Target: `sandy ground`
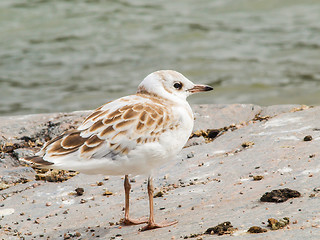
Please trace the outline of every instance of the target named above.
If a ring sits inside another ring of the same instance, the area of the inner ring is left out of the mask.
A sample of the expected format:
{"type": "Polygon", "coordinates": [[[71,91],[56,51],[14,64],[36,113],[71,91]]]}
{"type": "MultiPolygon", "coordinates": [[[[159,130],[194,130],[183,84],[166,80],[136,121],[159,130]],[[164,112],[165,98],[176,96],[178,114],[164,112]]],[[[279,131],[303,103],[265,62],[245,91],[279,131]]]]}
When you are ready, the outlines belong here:
{"type": "MultiPolygon", "coordinates": [[[[69,113],[47,114],[7,117],[0,118],[0,181],[0,239],[204,239],[320,239],[320,108],[294,105],[285,105],[264,107],[234,104],[236,105],[201,105],[193,106],[195,113],[195,124],[194,135],[176,159],[154,172],[155,193],[160,195],[154,199],[157,222],[179,220],[175,226],[143,232],[138,231],[140,226],[123,226],[118,223],[123,216],[124,197],[123,176],[89,176],[84,174],[46,177],[42,173],[20,163],[17,159],[26,155],[30,155],[47,140],[70,128],[75,128],[89,111],[69,113]],[[278,196],[274,199],[284,202],[263,202],[259,200],[265,192],[286,188],[298,191],[301,195],[295,198],[284,199],[278,196]],[[226,221],[230,222],[234,229],[220,236],[216,235],[204,234],[206,230],[226,221]],[[273,218],[278,220],[286,217],[290,219],[289,224],[277,230],[272,230],[268,225],[268,219],[273,218]],[[257,226],[267,230],[263,233],[246,233],[251,226],[257,226]],[[84,194],[78,197],[75,188],[84,188],[84,194]],[[34,180],[40,178],[54,181],[34,180]],[[64,179],[69,179],[62,182],[57,182],[64,179]]],[[[131,181],[132,186],[130,214],[134,217],[148,216],[148,200],[146,188],[146,176],[132,176],[131,181]]]]}

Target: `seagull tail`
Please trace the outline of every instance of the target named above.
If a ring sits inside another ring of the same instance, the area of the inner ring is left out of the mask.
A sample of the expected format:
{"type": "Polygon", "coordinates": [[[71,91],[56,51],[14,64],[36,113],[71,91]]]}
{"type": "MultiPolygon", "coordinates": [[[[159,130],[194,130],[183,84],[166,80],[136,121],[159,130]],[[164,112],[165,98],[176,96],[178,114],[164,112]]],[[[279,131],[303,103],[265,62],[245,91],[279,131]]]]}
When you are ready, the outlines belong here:
{"type": "Polygon", "coordinates": [[[29,157],[25,157],[19,160],[21,160],[25,162],[30,163],[38,167],[43,167],[52,165],[55,163],[49,162],[43,159],[43,157],[37,156],[33,156],[29,157]]]}

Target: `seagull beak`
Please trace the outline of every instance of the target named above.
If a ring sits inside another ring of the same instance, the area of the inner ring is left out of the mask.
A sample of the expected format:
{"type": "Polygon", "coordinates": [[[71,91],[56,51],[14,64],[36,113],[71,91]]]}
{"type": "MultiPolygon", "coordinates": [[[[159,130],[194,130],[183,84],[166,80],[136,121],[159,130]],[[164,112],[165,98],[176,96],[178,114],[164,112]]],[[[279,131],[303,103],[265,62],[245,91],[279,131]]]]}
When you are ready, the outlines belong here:
{"type": "Polygon", "coordinates": [[[209,91],[213,90],[213,87],[205,85],[195,85],[194,87],[188,90],[189,92],[193,93],[202,92],[209,91]]]}

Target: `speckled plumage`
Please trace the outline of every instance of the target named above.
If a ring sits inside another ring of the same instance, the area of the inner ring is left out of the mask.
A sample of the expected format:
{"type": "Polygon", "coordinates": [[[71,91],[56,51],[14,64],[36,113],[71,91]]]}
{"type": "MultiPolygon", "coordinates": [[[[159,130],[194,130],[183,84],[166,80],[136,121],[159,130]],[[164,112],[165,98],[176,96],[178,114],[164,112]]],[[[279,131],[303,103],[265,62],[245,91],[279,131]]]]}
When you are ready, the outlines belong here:
{"type": "Polygon", "coordinates": [[[191,89],[195,86],[182,75],[174,71],[158,71],[148,76],[140,85],[136,94],[128,96],[109,102],[93,111],[76,130],[61,135],[47,143],[37,155],[52,168],[76,170],[89,174],[104,174],[113,175],[136,174],[149,174],[152,169],[159,166],[173,158],[183,147],[191,133],[193,126],[193,116],[191,108],[185,99],[191,92],[183,92],[172,87],[167,82],[182,82],[187,89],[191,89]],[[173,94],[175,90],[178,94],[173,94]]]}
{"type": "MultiPolygon", "coordinates": [[[[130,185],[127,179],[127,174],[150,174],[151,170],[160,166],[166,162],[172,160],[181,150],[190,136],[193,126],[193,114],[191,108],[186,99],[192,93],[212,90],[210,86],[200,85],[195,85],[181,74],[171,70],[164,70],[152,73],[145,78],[139,86],[136,94],[123,97],[107,103],[93,111],[76,130],[65,133],[46,143],[37,156],[26,158],[27,160],[46,167],[59,169],[76,170],[88,174],[126,175],[125,189],[127,194],[130,185]]],[[[126,208],[130,197],[126,195],[126,208]]],[[[152,181],[147,190],[152,187],[152,181]]],[[[126,221],[129,219],[126,211],[126,221]]]]}

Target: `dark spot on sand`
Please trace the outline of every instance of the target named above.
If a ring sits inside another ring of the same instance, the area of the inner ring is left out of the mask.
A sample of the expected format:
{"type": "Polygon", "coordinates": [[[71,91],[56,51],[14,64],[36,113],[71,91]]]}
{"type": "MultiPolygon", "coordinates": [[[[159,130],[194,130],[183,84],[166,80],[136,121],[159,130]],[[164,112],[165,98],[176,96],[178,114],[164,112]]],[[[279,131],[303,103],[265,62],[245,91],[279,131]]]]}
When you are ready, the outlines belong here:
{"type": "Polygon", "coordinates": [[[240,145],[244,148],[248,148],[253,146],[254,144],[254,142],[248,141],[249,142],[245,142],[240,145]]]}
{"type": "Polygon", "coordinates": [[[191,134],[190,138],[198,137],[202,137],[201,136],[205,138],[207,142],[209,142],[215,139],[219,134],[222,130],[227,131],[223,129],[208,129],[206,130],[200,130],[196,131],[191,134]]]}
{"type": "Polygon", "coordinates": [[[30,141],[35,142],[36,140],[37,139],[28,136],[24,136],[18,139],[20,140],[24,140],[22,141],[29,142],[30,141]]]}
{"type": "Polygon", "coordinates": [[[267,121],[272,117],[268,115],[264,116],[260,116],[260,113],[256,114],[254,118],[253,117],[252,121],[261,121],[259,122],[263,121],[267,121]]]}
{"type": "Polygon", "coordinates": [[[273,218],[269,218],[268,221],[269,225],[268,223],[268,227],[272,228],[270,229],[272,230],[277,230],[282,228],[289,224],[290,221],[288,217],[283,217],[285,218],[279,219],[279,221],[273,218]]]}
{"type": "Polygon", "coordinates": [[[238,230],[232,226],[231,222],[227,221],[217,225],[218,226],[211,227],[206,230],[204,234],[209,234],[211,235],[216,234],[218,235],[231,234],[235,231],[238,230]]]}
{"type": "Polygon", "coordinates": [[[113,192],[106,190],[103,194],[103,196],[108,196],[113,195],[113,192]]]}
{"type": "Polygon", "coordinates": [[[306,141],[312,141],[312,139],[313,139],[311,135],[306,135],[308,136],[305,136],[303,140],[306,141]]]}
{"type": "Polygon", "coordinates": [[[256,176],[252,176],[254,181],[259,181],[263,179],[265,177],[261,175],[254,175],[256,176]]]}
{"type": "Polygon", "coordinates": [[[41,180],[51,182],[62,182],[67,180],[77,175],[79,173],[74,171],[58,170],[41,169],[36,167],[34,168],[37,173],[35,176],[36,181],[37,180],[41,180]]]}
{"type": "Polygon", "coordinates": [[[213,139],[217,137],[220,132],[220,130],[216,129],[208,129],[207,132],[207,137],[211,139],[213,139]]]}
{"type": "Polygon", "coordinates": [[[161,197],[163,197],[164,193],[163,191],[161,191],[157,192],[154,196],[154,198],[161,197]]]}
{"type": "Polygon", "coordinates": [[[316,192],[320,192],[320,187],[316,187],[312,190],[316,192]]]}
{"type": "Polygon", "coordinates": [[[194,152],[191,152],[187,154],[187,158],[193,158],[194,156],[194,152]]]}
{"type": "Polygon", "coordinates": [[[84,189],[82,188],[77,188],[75,189],[77,196],[82,196],[84,192],[84,189]]]}
{"type": "Polygon", "coordinates": [[[267,232],[267,230],[257,226],[253,226],[249,228],[247,232],[252,233],[260,233],[267,232]]]}
{"type": "Polygon", "coordinates": [[[279,189],[273,190],[270,192],[266,192],[260,199],[260,201],[265,202],[274,202],[278,203],[287,201],[289,198],[293,198],[300,197],[301,195],[298,191],[289,189],[290,188],[287,188],[283,189],[279,189]]]}

